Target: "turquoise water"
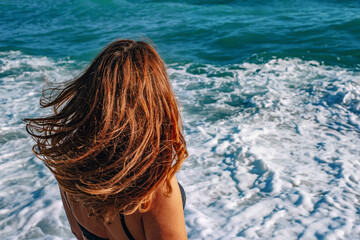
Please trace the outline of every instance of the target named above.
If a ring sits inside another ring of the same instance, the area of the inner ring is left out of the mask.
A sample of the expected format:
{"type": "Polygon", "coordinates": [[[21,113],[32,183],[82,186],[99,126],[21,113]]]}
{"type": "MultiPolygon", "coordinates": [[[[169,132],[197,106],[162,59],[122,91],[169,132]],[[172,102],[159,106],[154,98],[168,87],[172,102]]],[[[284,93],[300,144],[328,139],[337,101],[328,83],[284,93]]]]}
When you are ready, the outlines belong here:
{"type": "Polygon", "coordinates": [[[339,65],[347,67],[358,67],[360,56],[360,30],[359,1],[295,1],[275,0],[266,2],[260,1],[188,1],[182,2],[172,1],[105,1],[1,1],[0,20],[1,40],[0,51],[19,50],[27,54],[45,56],[56,58],[70,57],[78,61],[89,61],[105,44],[116,38],[141,38],[145,36],[153,40],[167,63],[190,62],[218,64],[222,65],[247,61],[265,61],[274,57],[294,57],[306,60],[315,60],[331,65],[339,65]]]}
{"type": "Polygon", "coordinates": [[[31,151],[32,141],[25,131],[22,118],[41,115],[38,104],[42,89],[49,84],[66,81],[77,75],[108,42],[120,38],[151,39],[166,62],[171,82],[181,105],[186,137],[190,155],[177,176],[187,192],[187,205],[185,209],[185,219],[189,239],[357,239],[360,234],[360,58],[360,1],[321,0],[288,1],[284,0],[262,1],[136,1],[0,1],[0,239],[73,239],[61,202],[55,179],[31,151]]]}

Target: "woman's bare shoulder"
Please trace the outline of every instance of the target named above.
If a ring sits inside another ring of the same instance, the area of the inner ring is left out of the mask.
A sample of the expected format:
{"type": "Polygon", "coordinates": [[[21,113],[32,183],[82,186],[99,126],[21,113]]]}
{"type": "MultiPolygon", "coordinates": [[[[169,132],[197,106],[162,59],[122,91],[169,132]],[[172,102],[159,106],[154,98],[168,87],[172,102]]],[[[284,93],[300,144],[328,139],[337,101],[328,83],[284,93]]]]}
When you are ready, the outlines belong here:
{"type": "Polygon", "coordinates": [[[157,192],[155,193],[155,197],[152,203],[151,207],[148,212],[142,214],[142,218],[146,237],[146,239],[187,239],[184,216],[181,194],[177,181],[175,175],[171,180],[172,193],[168,197],[165,193],[164,188],[159,188],[157,192]]]}

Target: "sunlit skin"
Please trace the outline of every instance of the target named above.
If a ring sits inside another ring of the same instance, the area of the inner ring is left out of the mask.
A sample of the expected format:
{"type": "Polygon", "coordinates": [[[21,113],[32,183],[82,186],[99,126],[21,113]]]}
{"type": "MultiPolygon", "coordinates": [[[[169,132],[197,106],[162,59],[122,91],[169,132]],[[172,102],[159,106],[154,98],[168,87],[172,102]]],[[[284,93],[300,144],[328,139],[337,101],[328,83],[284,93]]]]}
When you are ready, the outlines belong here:
{"type": "MultiPolygon", "coordinates": [[[[140,213],[139,211],[124,217],[129,230],[136,240],[161,239],[187,239],[182,201],[180,191],[177,182],[175,175],[170,182],[173,189],[171,196],[166,196],[160,188],[156,193],[150,209],[145,213],[140,213]]],[[[71,212],[64,197],[64,192],[60,189],[62,199],[65,211],[71,226],[71,230],[78,239],[86,239],[82,234],[78,224],[79,223],[88,230],[98,236],[103,238],[114,239],[127,239],[120,222],[120,218],[118,217],[110,224],[102,224],[94,217],[88,217],[85,207],[76,202],[70,202],[72,211],[71,212]]]]}

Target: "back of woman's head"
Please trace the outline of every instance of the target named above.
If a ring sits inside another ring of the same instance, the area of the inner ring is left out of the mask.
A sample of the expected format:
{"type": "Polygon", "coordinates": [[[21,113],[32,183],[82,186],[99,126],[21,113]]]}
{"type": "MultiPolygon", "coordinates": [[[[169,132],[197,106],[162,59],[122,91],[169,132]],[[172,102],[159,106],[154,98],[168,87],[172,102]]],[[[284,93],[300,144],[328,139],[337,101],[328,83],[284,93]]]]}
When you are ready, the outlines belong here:
{"type": "Polygon", "coordinates": [[[107,46],[93,61],[83,74],[72,81],[53,99],[42,97],[41,106],[45,108],[51,107],[55,110],[53,116],[31,119],[25,119],[28,131],[36,141],[33,151],[45,163],[55,176],[61,188],[87,207],[90,213],[106,220],[110,219],[120,211],[128,215],[136,210],[145,211],[150,207],[155,190],[164,184],[171,193],[170,180],[187,156],[185,143],[181,130],[182,126],[177,104],[168,79],[163,61],[151,45],[142,41],[118,40],[107,46]]]}

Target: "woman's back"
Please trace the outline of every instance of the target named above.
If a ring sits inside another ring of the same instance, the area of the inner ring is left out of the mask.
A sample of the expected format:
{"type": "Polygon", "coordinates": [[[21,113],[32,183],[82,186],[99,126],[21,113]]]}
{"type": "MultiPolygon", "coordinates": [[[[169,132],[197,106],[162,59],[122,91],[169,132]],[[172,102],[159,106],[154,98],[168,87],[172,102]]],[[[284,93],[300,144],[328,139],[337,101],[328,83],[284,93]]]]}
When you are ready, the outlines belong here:
{"type": "Polygon", "coordinates": [[[80,239],[98,240],[105,239],[134,239],[138,240],[145,239],[173,239],[182,239],[186,239],[186,234],[184,222],[182,219],[185,200],[184,192],[181,185],[177,185],[175,176],[172,181],[173,193],[170,198],[164,198],[162,193],[157,197],[153,203],[153,208],[145,214],[138,211],[130,215],[125,216],[120,214],[109,224],[102,223],[94,216],[88,216],[86,208],[81,204],[77,202],[71,202],[65,192],[60,189],[61,196],[63,201],[64,208],[74,234],[80,239]],[[159,217],[154,218],[154,214],[159,217]],[[161,230],[157,229],[161,226],[161,230]]]}

